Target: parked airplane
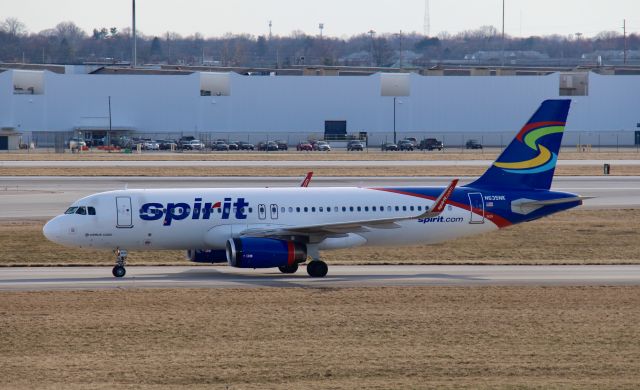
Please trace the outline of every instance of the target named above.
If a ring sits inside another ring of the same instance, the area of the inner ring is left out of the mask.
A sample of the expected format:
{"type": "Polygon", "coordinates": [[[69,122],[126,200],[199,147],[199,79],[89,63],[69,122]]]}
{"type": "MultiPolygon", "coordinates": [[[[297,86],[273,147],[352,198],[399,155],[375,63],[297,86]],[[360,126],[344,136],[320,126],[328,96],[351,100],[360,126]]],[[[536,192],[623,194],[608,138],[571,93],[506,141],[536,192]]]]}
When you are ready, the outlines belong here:
{"type": "Polygon", "coordinates": [[[447,188],[421,187],[359,188],[352,187],[318,188],[294,187],[285,188],[169,189],[128,189],[99,193],[76,201],[65,213],[50,220],[43,228],[44,236],[55,242],[74,247],[109,249],[116,253],[113,276],[124,277],[127,250],[184,249],[190,261],[208,263],[225,262],[239,268],[279,268],[282,273],[295,273],[299,264],[311,259],[306,268],[311,277],[324,277],[329,269],[320,258],[320,251],[370,245],[407,245],[433,243],[485,232],[532,220],[581,205],[583,198],[575,194],[550,190],[558,153],[571,100],[548,100],[543,102],[515,138],[482,176],[470,184],[456,188],[456,179],[447,188]]]}

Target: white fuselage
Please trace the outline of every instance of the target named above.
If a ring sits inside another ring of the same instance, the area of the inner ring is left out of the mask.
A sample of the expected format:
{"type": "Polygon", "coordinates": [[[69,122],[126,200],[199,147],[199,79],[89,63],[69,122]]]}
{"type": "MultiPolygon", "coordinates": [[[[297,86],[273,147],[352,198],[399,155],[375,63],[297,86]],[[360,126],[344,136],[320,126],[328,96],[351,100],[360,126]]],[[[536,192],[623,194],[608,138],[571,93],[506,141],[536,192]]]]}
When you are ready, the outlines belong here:
{"type": "MultiPolygon", "coordinates": [[[[93,208],[95,215],[83,214],[63,214],[50,221],[43,231],[49,239],[65,245],[90,248],[141,250],[180,249],[223,249],[228,238],[237,237],[247,229],[276,228],[341,223],[374,219],[412,217],[419,215],[434,203],[432,199],[367,188],[338,187],[334,188],[271,188],[118,190],[92,195],[74,202],[73,207],[93,208]]],[[[426,220],[410,219],[379,227],[365,227],[338,237],[323,238],[318,244],[318,249],[336,249],[364,245],[400,245],[427,244],[497,229],[496,225],[479,213],[454,205],[448,205],[440,216],[426,220]]]]}

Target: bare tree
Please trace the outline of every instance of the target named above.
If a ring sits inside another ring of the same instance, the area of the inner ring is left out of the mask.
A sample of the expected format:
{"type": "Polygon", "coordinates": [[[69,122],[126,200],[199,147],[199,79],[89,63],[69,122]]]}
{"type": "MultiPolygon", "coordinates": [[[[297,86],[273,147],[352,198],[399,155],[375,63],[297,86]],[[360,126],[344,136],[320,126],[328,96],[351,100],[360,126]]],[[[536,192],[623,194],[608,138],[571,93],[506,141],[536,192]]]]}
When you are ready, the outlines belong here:
{"type": "Polygon", "coordinates": [[[5,21],[0,25],[2,30],[12,36],[15,37],[23,35],[26,33],[26,28],[25,24],[18,20],[17,18],[10,17],[5,19],[5,21]]]}

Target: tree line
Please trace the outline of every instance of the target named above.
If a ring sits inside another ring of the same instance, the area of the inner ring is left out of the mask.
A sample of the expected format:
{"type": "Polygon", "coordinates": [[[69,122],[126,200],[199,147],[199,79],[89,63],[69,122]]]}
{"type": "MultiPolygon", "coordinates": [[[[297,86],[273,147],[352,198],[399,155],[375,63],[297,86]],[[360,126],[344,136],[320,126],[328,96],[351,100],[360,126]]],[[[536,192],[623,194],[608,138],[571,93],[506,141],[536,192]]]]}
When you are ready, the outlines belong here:
{"type": "MultiPolygon", "coordinates": [[[[346,38],[324,37],[309,35],[297,30],[286,36],[231,34],[207,38],[198,33],[186,37],[174,32],[167,32],[161,36],[149,36],[142,33],[137,34],[137,55],[139,64],[213,65],[220,66],[285,68],[294,65],[343,65],[384,67],[399,66],[429,66],[446,60],[463,60],[471,54],[482,51],[489,52],[507,51],[538,52],[552,59],[579,59],[583,54],[601,51],[621,51],[626,48],[637,52],[640,48],[640,34],[630,34],[625,38],[616,31],[604,31],[592,37],[552,35],[521,38],[501,35],[494,26],[483,27],[454,34],[444,33],[431,37],[416,33],[391,33],[377,34],[372,31],[346,38]]],[[[90,32],[85,31],[72,22],[61,22],[54,27],[36,33],[28,32],[24,23],[14,18],[8,18],[0,23],[0,62],[71,64],[91,62],[129,62],[131,58],[132,29],[106,26],[96,27],[90,32]]]]}

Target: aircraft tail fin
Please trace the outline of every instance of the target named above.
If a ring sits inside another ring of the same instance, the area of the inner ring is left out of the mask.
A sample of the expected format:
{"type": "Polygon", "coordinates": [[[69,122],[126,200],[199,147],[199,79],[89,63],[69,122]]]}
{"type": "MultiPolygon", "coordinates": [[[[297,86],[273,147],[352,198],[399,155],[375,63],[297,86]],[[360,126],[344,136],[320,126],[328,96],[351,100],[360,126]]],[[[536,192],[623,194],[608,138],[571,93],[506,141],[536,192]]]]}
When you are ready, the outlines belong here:
{"type": "Polygon", "coordinates": [[[526,190],[537,189],[549,190],[553,177],[571,100],[567,99],[544,100],[541,105],[512,141],[491,166],[483,175],[468,186],[475,187],[505,188],[526,190]]]}

